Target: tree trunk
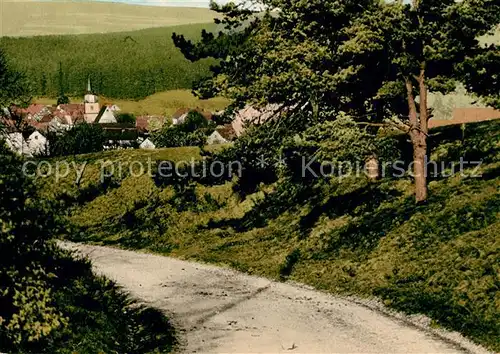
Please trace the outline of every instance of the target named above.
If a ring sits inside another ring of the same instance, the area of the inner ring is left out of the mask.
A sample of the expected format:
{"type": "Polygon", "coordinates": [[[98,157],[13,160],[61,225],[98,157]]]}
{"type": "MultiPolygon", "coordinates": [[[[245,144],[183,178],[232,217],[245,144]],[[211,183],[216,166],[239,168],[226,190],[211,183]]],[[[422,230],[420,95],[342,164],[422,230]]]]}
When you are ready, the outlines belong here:
{"type": "Polygon", "coordinates": [[[426,136],[419,132],[415,132],[412,137],[413,151],[413,164],[414,162],[413,171],[415,182],[415,195],[417,203],[421,203],[426,201],[428,195],[427,180],[427,170],[426,163],[427,147],[426,136]]]}
{"type": "Polygon", "coordinates": [[[407,95],[408,101],[409,113],[410,129],[409,133],[413,148],[413,174],[415,181],[415,195],[417,203],[421,203],[426,201],[428,196],[427,179],[427,169],[426,165],[428,125],[427,88],[425,84],[425,69],[423,67],[418,78],[420,99],[420,118],[417,112],[417,108],[413,91],[413,85],[410,79],[406,80],[407,95]]]}

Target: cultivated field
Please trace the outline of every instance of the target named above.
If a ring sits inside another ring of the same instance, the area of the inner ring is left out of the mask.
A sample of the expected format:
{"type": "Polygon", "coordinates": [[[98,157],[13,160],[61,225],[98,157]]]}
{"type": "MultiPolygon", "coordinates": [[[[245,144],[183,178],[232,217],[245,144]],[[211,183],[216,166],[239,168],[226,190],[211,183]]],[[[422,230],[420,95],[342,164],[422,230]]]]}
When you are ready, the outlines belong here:
{"type": "Polygon", "coordinates": [[[155,27],[211,22],[215,13],[207,9],[199,8],[177,7],[143,6],[114,3],[58,1],[38,1],[0,0],[0,36],[29,36],[59,34],[71,34],[100,33],[126,31],[155,27]]]}

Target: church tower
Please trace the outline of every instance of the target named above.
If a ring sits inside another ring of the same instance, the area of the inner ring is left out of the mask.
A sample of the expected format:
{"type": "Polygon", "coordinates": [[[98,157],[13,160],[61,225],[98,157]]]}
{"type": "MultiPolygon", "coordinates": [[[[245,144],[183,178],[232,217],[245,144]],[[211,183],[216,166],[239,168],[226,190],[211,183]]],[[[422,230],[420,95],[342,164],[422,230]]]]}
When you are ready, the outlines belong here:
{"type": "Polygon", "coordinates": [[[92,94],[90,76],[88,79],[87,92],[84,98],[84,118],[87,123],[93,123],[97,117],[100,110],[100,107],[97,95],[92,94]]]}

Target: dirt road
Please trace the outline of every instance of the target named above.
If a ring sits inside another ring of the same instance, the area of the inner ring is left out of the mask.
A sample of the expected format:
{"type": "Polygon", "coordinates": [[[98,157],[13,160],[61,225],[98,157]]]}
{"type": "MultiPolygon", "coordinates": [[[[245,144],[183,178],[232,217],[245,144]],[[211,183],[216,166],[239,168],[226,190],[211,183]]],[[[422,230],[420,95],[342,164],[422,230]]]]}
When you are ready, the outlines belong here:
{"type": "Polygon", "coordinates": [[[151,306],[164,310],[170,317],[178,330],[181,344],[179,351],[189,353],[397,353],[482,353],[487,352],[454,334],[437,335],[433,330],[419,328],[404,316],[386,314],[369,306],[312,290],[302,286],[274,282],[266,279],[245,275],[231,270],[147,254],[94,246],[65,244],[65,246],[78,250],[92,259],[95,270],[116,281],[135,297],[151,306]]]}

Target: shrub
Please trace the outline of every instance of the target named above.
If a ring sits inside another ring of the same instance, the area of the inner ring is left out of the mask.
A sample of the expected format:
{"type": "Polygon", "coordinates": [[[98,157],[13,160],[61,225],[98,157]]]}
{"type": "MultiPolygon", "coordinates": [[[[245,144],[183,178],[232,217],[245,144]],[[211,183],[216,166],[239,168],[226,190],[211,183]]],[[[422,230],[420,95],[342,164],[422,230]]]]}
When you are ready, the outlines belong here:
{"type": "Polygon", "coordinates": [[[61,226],[56,213],[49,204],[37,200],[35,189],[22,173],[21,161],[9,152],[3,143],[0,146],[0,188],[2,192],[0,196],[0,246],[0,343],[11,343],[18,345],[39,341],[67,323],[67,319],[56,309],[50,288],[47,284],[54,275],[53,271],[45,265],[50,263],[50,258],[54,248],[48,241],[53,235],[59,232],[61,226]]]}
{"type": "Polygon", "coordinates": [[[117,123],[124,123],[135,124],[136,122],[136,118],[134,114],[128,113],[120,113],[115,116],[117,121],[117,123]]]}
{"type": "Polygon", "coordinates": [[[187,114],[186,120],[182,123],[177,125],[165,125],[162,130],[157,133],[152,137],[157,147],[171,147],[194,146],[204,146],[206,143],[207,136],[213,132],[214,128],[213,123],[209,121],[200,113],[196,111],[192,111],[187,114]]]}
{"type": "Polygon", "coordinates": [[[103,151],[103,146],[105,142],[105,133],[101,126],[97,124],[82,123],[77,125],[70,130],[60,133],[49,133],[48,138],[50,153],[51,156],[63,156],[90,153],[103,151]]]}

